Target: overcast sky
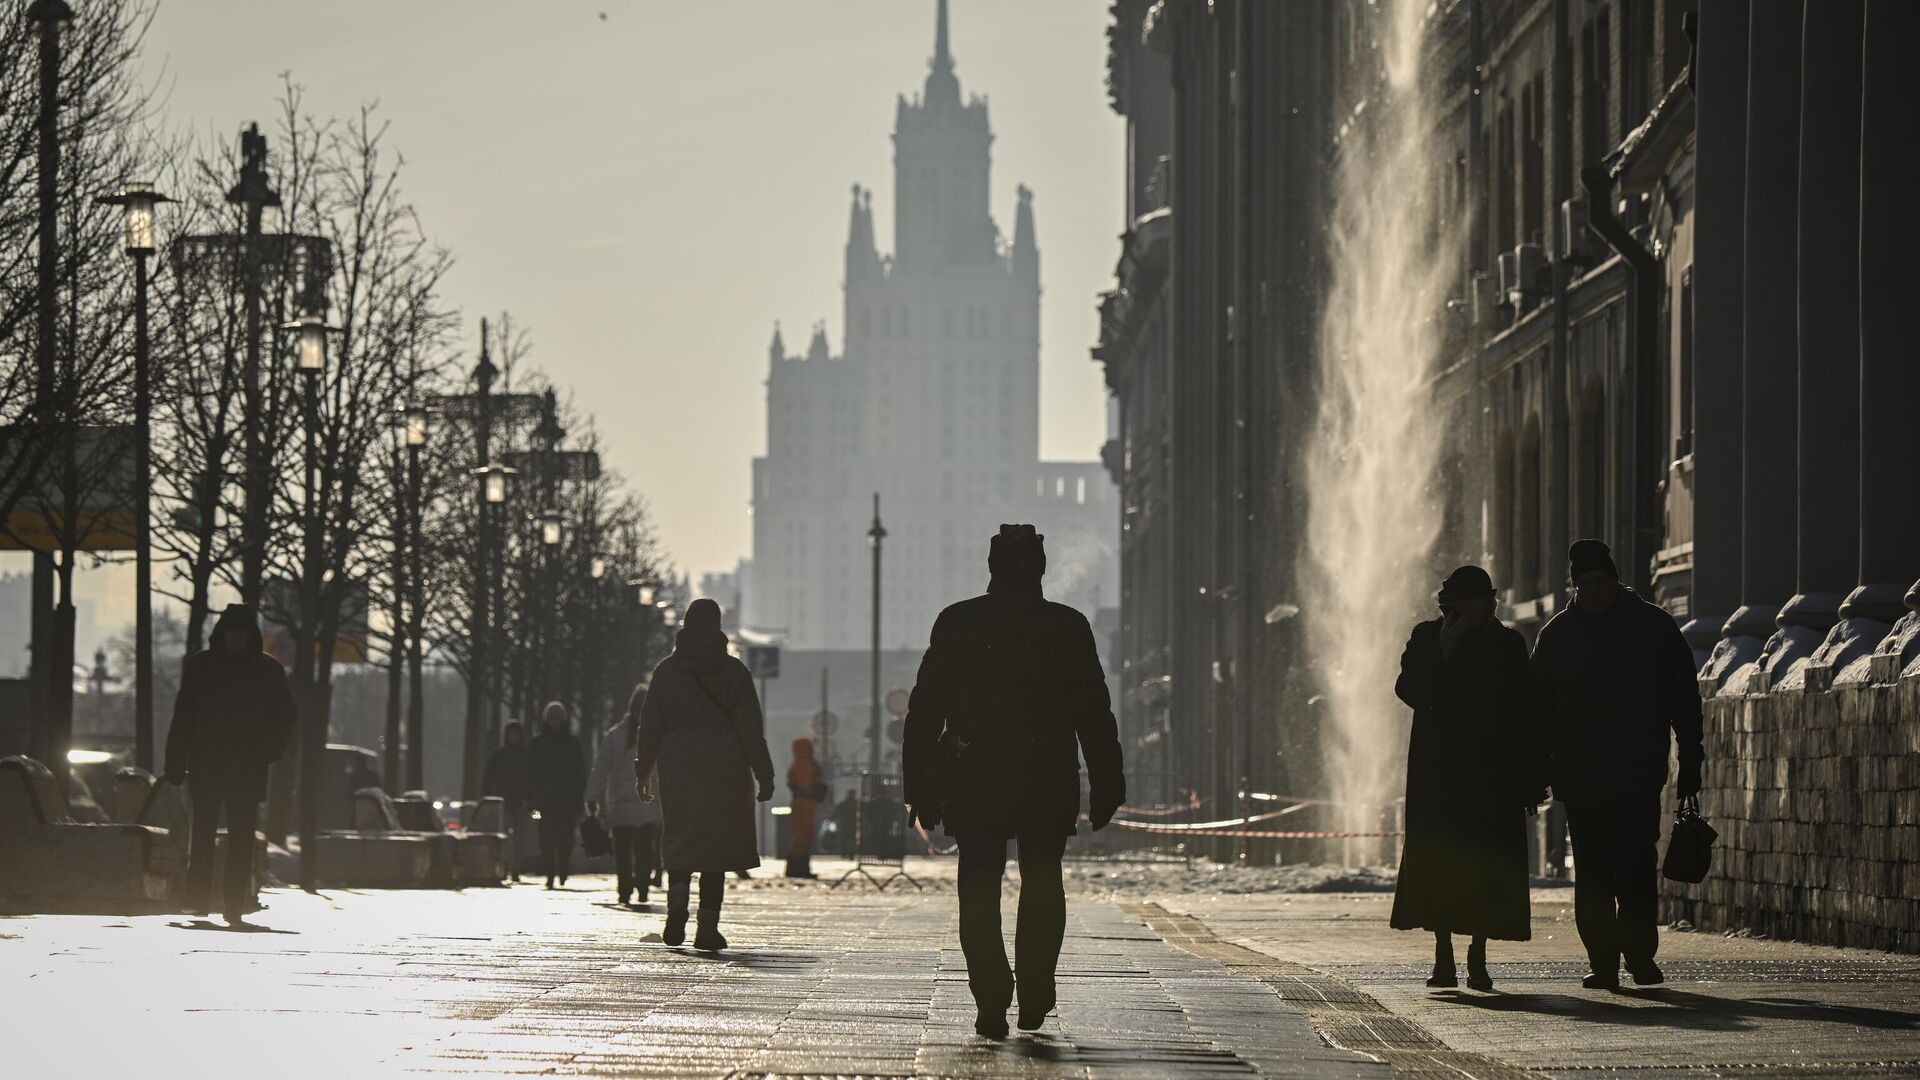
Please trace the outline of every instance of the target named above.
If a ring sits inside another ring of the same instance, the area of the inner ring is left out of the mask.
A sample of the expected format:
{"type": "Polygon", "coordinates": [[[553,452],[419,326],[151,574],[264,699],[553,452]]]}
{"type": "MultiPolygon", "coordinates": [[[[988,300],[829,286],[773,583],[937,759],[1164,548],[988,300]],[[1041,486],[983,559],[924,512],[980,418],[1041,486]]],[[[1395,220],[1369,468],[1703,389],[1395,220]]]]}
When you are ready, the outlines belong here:
{"type": "MultiPolygon", "coordinates": [[[[874,187],[877,223],[891,223],[891,128],[896,94],[920,88],[932,46],[935,0],[338,0],[323,4],[249,0],[163,0],[147,40],[145,64],[171,123],[231,131],[256,118],[269,127],[281,72],[291,72],[315,115],[344,114],[375,98],[408,165],[403,179],[431,234],[457,256],[446,299],[474,319],[506,307],[531,331],[537,361],[597,417],[610,459],[647,498],[673,560],[692,572],[728,568],[750,549],[749,459],[764,450],[765,348],[776,318],[797,351],[814,320],[826,318],[839,351],[841,265],[850,184],[874,187]]],[[[1093,297],[1109,280],[1122,224],[1122,127],[1104,103],[1105,0],[953,0],[953,46],[964,91],[990,97],[994,130],[994,213],[1009,233],[1017,183],[1033,186],[1043,258],[1042,453],[1052,458],[1094,458],[1105,433],[1104,388],[1086,350],[1097,334],[1093,297]]],[[[102,595],[101,622],[115,622],[119,598],[102,595]]]]}

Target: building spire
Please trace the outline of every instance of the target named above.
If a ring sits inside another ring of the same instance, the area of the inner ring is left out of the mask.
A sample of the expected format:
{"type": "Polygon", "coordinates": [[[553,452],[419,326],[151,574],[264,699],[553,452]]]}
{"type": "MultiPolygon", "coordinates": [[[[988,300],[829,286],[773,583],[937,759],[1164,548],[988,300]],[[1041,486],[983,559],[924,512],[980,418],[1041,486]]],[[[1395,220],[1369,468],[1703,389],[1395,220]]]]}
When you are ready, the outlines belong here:
{"type": "Polygon", "coordinates": [[[880,267],[872,219],[870,193],[853,184],[848,238],[845,256],[845,270],[847,281],[877,275],[880,267]]]}
{"type": "Polygon", "coordinates": [[[770,360],[776,365],[786,359],[786,352],[782,336],[780,323],[776,319],[772,338],[769,348],[770,360]]]}
{"type": "Polygon", "coordinates": [[[960,103],[959,86],[950,49],[948,0],[938,0],[937,9],[935,52],[930,64],[931,69],[926,82],[923,101],[929,106],[946,105],[957,107],[960,103]]]}

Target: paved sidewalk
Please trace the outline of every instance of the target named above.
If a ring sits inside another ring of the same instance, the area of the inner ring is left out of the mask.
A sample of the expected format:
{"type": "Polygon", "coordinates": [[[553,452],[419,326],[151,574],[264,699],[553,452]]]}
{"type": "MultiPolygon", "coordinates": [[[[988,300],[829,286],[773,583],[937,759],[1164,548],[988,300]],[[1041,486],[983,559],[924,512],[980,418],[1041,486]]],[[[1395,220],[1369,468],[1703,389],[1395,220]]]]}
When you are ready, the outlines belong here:
{"type": "MultiPolygon", "coordinates": [[[[1669,981],[1664,986],[1615,994],[1585,991],[1578,984],[1587,966],[1573,926],[1571,889],[1536,890],[1531,943],[1490,943],[1490,966],[1497,992],[1431,991],[1422,985],[1431,965],[1431,936],[1390,930],[1391,894],[1168,897],[1158,904],[1168,918],[1192,917],[1218,940],[1337,981],[1392,1014],[1413,1046],[1424,1037],[1490,1065],[1572,1077],[1606,1069],[1618,1076],[1920,1076],[1920,957],[1683,932],[1663,932],[1660,960],[1669,981]]],[[[1464,940],[1455,943],[1464,964],[1464,940]]]]}
{"type": "Polygon", "coordinates": [[[971,1034],[973,1014],[954,934],[951,891],[793,889],[765,883],[731,889],[724,928],[737,947],[717,959],[657,943],[660,915],[612,908],[602,879],[575,878],[575,892],[524,888],[442,892],[270,892],[261,920],[272,932],[237,933],[178,917],[111,918],[52,915],[0,920],[0,1020],[8,1032],[7,1073],[23,1077],[75,1074],[111,1060],[116,1074],[365,1077],[397,1074],[746,1076],[804,1074],[1052,1077],[1273,1075],[1387,1077],[1388,1069],[1360,1055],[1333,1049],[1262,983],[1169,944],[1111,903],[1073,901],[1058,1012],[1043,1034],[992,1042],[971,1034]]]}

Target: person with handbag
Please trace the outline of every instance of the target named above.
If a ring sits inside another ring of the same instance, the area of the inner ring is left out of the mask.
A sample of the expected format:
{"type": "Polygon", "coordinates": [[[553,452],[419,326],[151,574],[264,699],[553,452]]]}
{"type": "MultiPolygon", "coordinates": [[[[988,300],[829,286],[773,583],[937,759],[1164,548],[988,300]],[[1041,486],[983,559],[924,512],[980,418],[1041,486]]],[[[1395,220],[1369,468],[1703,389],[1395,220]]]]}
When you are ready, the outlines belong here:
{"type": "Polygon", "coordinates": [[[830,794],[823,771],[814,758],[812,741],[806,738],[796,738],[792,744],[792,760],[787,775],[790,797],[790,842],[787,856],[786,875],[791,878],[816,878],[809,865],[817,825],[818,807],[830,794]]]}
{"type": "Polygon", "coordinates": [[[649,902],[650,877],[661,830],[661,812],[657,803],[642,801],[631,772],[637,749],[640,716],[648,691],[644,681],[634,689],[626,714],[602,738],[587,785],[589,814],[603,816],[609,829],[616,870],[618,903],[625,906],[635,897],[641,906],[649,902]]]}
{"type": "Polygon", "coordinates": [[[543,710],[541,731],[532,741],[527,752],[529,804],[539,816],[538,832],[547,889],[566,886],[575,838],[575,828],[581,814],[586,786],[586,767],[584,751],[570,727],[569,711],[563,703],[553,700],[543,710]]]}
{"type": "Polygon", "coordinates": [[[1493,989],[1486,953],[1489,938],[1524,942],[1531,937],[1526,812],[1544,800],[1545,787],[1528,651],[1522,635],[1495,618],[1495,592],[1490,576],[1478,566],[1460,566],[1445,580],[1436,597],[1443,617],[1416,624],[1403,653],[1395,694],[1414,710],[1408,753],[1404,842],[1390,923],[1397,930],[1427,930],[1435,936],[1435,961],[1428,987],[1458,986],[1451,935],[1469,935],[1467,987],[1485,992],[1493,989]]]}
{"type": "Polygon", "coordinates": [[[689,604],[672,653],[654,669],[640,713],[633,769],[637,791],[643,803],[654,799],[650,778],[657,772],[663,824],[664,863],[668,876],[668,909],[661,940],[674,947],[684,943],[694,874],[700,875],[700,902],[694,948],[712,953],[728,947],[718,928],[728,874],[759,866],[754,801],[770,801],[774,791],[774,769],[766,741],[760,703],[748,669],[729,653],[718,603],[705,597],[689,604]]]}
{"type": "Polygon", "coordinates": [[[1007,1035],[1006,1013],[1018,993],[1020,1029],[1037,1030],[1056,1003],[1055,972],[1066,926],[1062,863],[1067,838],[1075,833],[1081,805],[1080,758],[1084,754],[1090,785],[1089,819],[1094,830],[1104,827],[1125,800],[1122,754],[1104,672],[1089,622],[1074,608],[1045,600],[1040,582],[1047,566],[1042,534],[1025,525],[1004,525],[990,543],[988,592],[945,608],[932,629],[903,725],[904,793],[911,817],[927,828],[941,827],[958,842],[959,932],[977,1010],[975,1030],[992,1039],[1007,1035]],[[1013,970],[1009,969],[1001,934],[1000,898],[1009,839],[1017,843],[1021,883],[1013,970]]]}
{"type": "Polygon", "coordinates": [[[1702,710],[1692,652],[1671,615],[1621,583],[1608,546],[1598,539],[1580,539],[1570,546],[1568,576],[1575,589],[1575,601],[1541,629],[1532,656],[1548,730],[1551,780],[1554,794],[1566,807],[1575,863],[1575,922],[1592,967],[1581,983],[1588,989],[1617,990],[1622,960],[1636,985],[1653,985],[1665,981],[1657,962],[1658,841],[1670,751],[1678,741],[1678,796],[1687,801],[1700,791],[1703,760],[1702,710]]]}

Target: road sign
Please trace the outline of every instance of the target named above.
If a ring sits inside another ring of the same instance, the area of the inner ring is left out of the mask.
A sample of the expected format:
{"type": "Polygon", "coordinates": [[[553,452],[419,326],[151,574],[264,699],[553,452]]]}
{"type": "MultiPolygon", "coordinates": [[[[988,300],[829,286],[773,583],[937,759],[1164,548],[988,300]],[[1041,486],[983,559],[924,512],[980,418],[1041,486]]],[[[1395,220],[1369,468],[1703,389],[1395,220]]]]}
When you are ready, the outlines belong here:
{"type": "Polygon", "coordinates": [[[904,721],[897,717],[888,722],[886,733],[888,739],[897,745],[903,741],[904,727],[904,721]]]}
{"type": "Polygon", "coordinates": [[[745,663],[754,678],[764,679],[777,678],[780,674],[780,647],[776,645],[748,645],[745,649],[745,663]]]}
{"type": "MultiPolygon", "coordinates": [[[[593,451],[554,451],[551,456],[551,463],[559,479],[567,481],[591,481],[600,477],[601,467],[599,455],[593,451]]],[[[547,457],[537,452],[513,452],[501,455],[503,463],[527,477],[538,477],[547,457]]]]}
{"type": "Polygon", "coordinates": [[[832,735],[837,728],[839,721],[838,717],[832,711],[822,710],[815,714],[812,720],[812,728],[814,733],[824,738],[832,735]]]}
{"type": "Polygon", "coordinates": [[[884,701],[887,712],[893,717],[902,717],[907,713],[911,697],[906,689],[896,688],[887,692],[884,701]]]}

